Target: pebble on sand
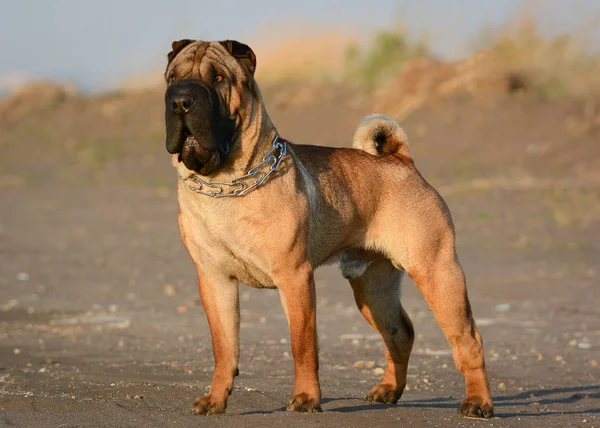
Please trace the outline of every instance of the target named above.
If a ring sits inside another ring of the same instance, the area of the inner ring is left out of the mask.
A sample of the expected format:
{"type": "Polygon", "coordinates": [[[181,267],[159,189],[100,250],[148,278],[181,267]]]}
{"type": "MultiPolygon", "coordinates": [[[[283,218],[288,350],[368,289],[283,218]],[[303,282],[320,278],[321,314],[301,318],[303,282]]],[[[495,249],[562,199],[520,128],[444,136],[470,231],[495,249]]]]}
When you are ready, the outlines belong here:
{"type": "Polygon", "coordinates": [[[1,307],[2,311],[6,312],[9,311],[16,306],[17,306],[18,302],[19,301],[15,299],[11,299],[5,304],[1,307]]]}
{"type": "Polygon", "coordinates": [[[384,373],[384,369],[380,367],[378,367],[374,369],[373,372],[376,375],[380,375],[384,373]]]}
{"type": "Polygon", "coordinates": [[[14,348],[13,351],[14,354],[17,355],[21,354],[21,349],[17,348],[14,348]]]}
{"type": "Polygon", "coordinates": [[[357,340],[364,339],[364,335],[362,334],[351,333],[347,334],[344,334],[340,335],[340,340],[357,340]]]}
{"type": "Polygon", "coordinates": [[[498,304],[495,306],[495,310],[499,312],[505,312],[510,310],[511,308],[511,304],[507,303],[502,303],[504,304],[498,304]]]}
{"type": "Polygon", "coordinates": [[[143,399],[143,396],[138,395],[132,396],[132,395],[128,393],[125,395],[125,399],[128,400],[134,399],[138,400],[143,399]]]}

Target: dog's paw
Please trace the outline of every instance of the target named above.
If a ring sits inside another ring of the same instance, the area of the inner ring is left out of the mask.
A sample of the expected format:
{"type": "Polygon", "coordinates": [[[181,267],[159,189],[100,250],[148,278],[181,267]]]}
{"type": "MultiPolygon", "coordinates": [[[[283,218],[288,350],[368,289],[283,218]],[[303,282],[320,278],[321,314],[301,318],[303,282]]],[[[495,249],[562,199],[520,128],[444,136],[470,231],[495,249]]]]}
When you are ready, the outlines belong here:
{"type": "Polygon", "coordinates": [[[309,398],[306,393],[300,393],[293,397],[289,402],[287,407],[287,411],[304,412],[321,412],[322,410],[318,399],[309,398]]]}
{"type": "Polygon", "coordinates": [[[392,404],[396,404],[402,394],[402,391],[397,390],[390,384],[379,384],[369,391],[367,395],[366,400],[375,402],[379,403],[392,404]]]}
{"type": "Polygon", "coordinates": [[[494,416],[493,410],[493,406],[491,404],[487,403],[484,404],[482,398],[468,398],[463,401],[459,410],[458,411],[460,415],[465,417],[486,418],[490,418],[494,416]]]}
{"type": "Polygon", "coordinates": [[[193,412],[198,415],[208,415],[221,414],[225,412],[225,403],[216,401],[209,395],[201,396],[196,398],[192,407],[193,412]]]}

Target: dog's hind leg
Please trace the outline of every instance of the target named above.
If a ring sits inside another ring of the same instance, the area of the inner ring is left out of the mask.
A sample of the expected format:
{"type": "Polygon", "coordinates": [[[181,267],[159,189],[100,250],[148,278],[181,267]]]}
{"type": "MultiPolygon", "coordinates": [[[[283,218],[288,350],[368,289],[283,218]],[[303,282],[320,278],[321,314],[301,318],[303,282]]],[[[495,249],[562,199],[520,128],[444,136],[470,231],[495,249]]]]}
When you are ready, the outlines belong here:
{"type": "Polygon", "coordinates": [[[482,338],[476,327],[468,298],[464,274],[455,254],[453,245],[442,245],[439,251],[429,253],[430,258],[421,257],[416,265],[407,267],[407,271],[419,288],[451,346],[455,364],[459,372],[464,376],[466,384],[466,398],[463,402],[459,411],[462,415],[478,417],[493,417],[493,408],[491,392],[486,371],[482,338]]]}
{"type": "Polygon", "coordinates": [[[401,396],[406,384],[406,379],[409,357],[413,346],[414,334],[412,323],[400,302],[400,284],[403,272],[394,268],[389,261],[381,259],[372,262],[362,275],[349,280],[353,290],[356,303],[361,313],[373,328],[381,334],[386,347],[385,355],[388,362],[382,381],[369,392],[366,398],[371,401],[386,403],[396,403],[401,396]]]}

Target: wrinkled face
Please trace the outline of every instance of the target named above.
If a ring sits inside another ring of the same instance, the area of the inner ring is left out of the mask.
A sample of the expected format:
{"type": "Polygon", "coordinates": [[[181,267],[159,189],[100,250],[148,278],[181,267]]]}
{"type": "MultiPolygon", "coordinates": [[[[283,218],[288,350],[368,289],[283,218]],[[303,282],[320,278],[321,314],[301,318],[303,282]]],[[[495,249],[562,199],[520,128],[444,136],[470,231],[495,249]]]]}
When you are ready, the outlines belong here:
{"type": "Polygon", "coordinates": [[[178,161],[183,163],[187,168],[202,175],[210,175],[219,169],[226,161],[231,151],[234,134],[248,104],[245,100],[250,95],[256,63],[254,54],[248,46],[235,41],[211,42],[183,40],[173,43],[165,76],[168,86],[165,95],[166,145],[169,154],[178,154],[178,161]]]}

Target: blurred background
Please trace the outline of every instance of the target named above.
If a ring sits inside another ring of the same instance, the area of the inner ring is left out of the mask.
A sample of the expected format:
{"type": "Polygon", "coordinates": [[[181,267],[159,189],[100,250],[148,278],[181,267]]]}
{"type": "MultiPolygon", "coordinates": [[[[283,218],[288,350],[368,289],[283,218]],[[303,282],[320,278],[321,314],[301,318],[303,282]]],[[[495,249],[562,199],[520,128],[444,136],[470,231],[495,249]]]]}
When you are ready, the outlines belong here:
{"type": "MultiPolygon", "coordinates": [[[[487,49],[518,36],[517,43],[528,44],[527,49],[541,49],[542,37],[549,39],[570,35],[571,49],[598,48],[600,37],[596,28],[598,5],[594,0],[576,0],[572,2],[510,0],[492,3],[473,0],[459,0],[450,9],[437,0],[414,1],[380,0],[373,3],[311,0],[287,3],[265,0],[259,6],[238,0],[227,7],[217,2],[182,0],[174,6],[165,2],[135,0],[124,2],[109,0],[95,4],[64,0],[48,3],[32,0],[26,0],[13,4],[0,18],[0,35],[5,42],[1,49],[0,88],[5,94],[32,80],[47,80],[74,83],[78,89],[89,92],[149,85],[154,72],[162,71],[169,40],[192,38],[211,40],[231,38],[250,42],[260,57],[277,57],[278,61],[267,62],[262,71],[287,77],[291,74],[304,73],[316,77],[307,62],[327,73],[329,78],[341,78],[350,45],[357,42],[363,44],[374,38],[390,35],[416,38],[424,45],[418,56],[431,56],[453,61],[474,55],[478,50],[487,49]],[[289,63],[297,55],[280,56],[295,43],[294,49],[304,46],[295,65],[289,63]]],[[[370,47],[385,50],[385,45],[370,47]]],[[[390,58],[389,62],[398,62],[399,58],[390,58]]]]}
{"type": "MultiPolygon", "coordinates": [[[[99,414],[116,399],[131,412],[154,411],[167,401],[175,413],[190,406],[193,390],[209,384],[212,368],[209,335],[197,296],[194,269],[178,238],[175,174],[164,146],[163,72],[172,41],[187,38],[212,40],[237,39],[250,45],[257,55],[257,78],[271,116],[282,136],[296,143],[349,147],[354,130],[362,116],[378,111],[397,119],[407,132],[418,168],[448,202],[456,225],[459,255],[466,271],[475,314],[485,340],[489,370],[500,413],[512,419],[525,413],[557,425],[598,418],[600,342],[598,277],[600,269],[600,7],[598,0],[555,1],[399,0],[281,2],[131,1],[22,0],[5,4],[0,19],[0,275],[0,386],[11,398],[0,403],[9,416],[34,407],[58,414],[95,397],[99,414]],[[125,398],[133,391],[145,391],[147,409],[125,398]],[[172,386],[170,396],[162,396],[150,383],[172,386]]],[[[354,306],[350,290],[334,269],[324,268],[318,276],[319,316],[324,389],[332,397],[362,397],[374,382],[384,362],[382,348],[354,306]]],[[[286,324],[275,292],[242,288],[242,384],[287,395],[292,373],[286,324]]],[[[462,396],[462,383],[454,369],[445,340],[415,287],[406,285],[403,298],[418,334],[409,374],[409,400],[425,400],[411,407],[444,413],[462,396]],[[442,394],[448,401],[425,401],[442,394]]],[[[234,414],[255,406],[278,407],[278,398],[258,400],[247,389],[232,406],[234,414]]],[[[386,422],[391,413],[377,408],[370,415],[386,422]]]]}
{"type": "MultiPolygon", "coordinates": [[[[283,114],[279,126],[287,126],[287,118],[302,126],[282,129],[302,142],[346,145],[357,117],[366,112],[381,111],[411,126],[419,122],[413,140],[437,131],[437,125],[409,119],[422,109],[439,109],[435,120],[477,105],[478,114],[454,128],[474,128],[474,123],[497,115],[490,106],[501,103],[498,111],[514,113],[525,102],[533,102],[530,118],[558,114],[561,124],[551,121],[559,130],[579,139],[595,134],[598,124],[595,96],[600,90],[600,53],[599,7],[594,0],[577,0],[573,2],[513,0],[495,3],[461,0],[450,9],[438,1],[405,2],[394,0],[371,2],[309,1],[284,4],[267,1],[258,6],[241,1],[227,7],[218,3],[184,0],[175,6],[162,2],[111,0],[96,4],[65,0],[50,3],[28,0],[13,4],[0,18],[0,37],[5,41],[0,48],[0,121],[3,142],[9,147],[4,151],[1,182],[16,183],[55,180],[60,184],[84,179],[100,185],[107,177],[136,181],[138,166],[146,182],[146,163],[165,165],[159,142],[163,137],[160,94],[163,89],[162,77],[171,41],[184,38],[241,40],[252,46],[258,57],[257,78],[275,115],[283,114]],[[462,109],[440,107],[441,103],[460,98],[462,109]],[[9,144],[24,138],[37,141],[33,144],[9,144]],[[557,113],[568,104],[573,106],[568,112],[557,113]],[[484,105],[491,109],[487,115],[479,107],[484,105]],[[297,134],[309,124],[307,135],[297,134]],[[139,154],[139,143],[149,149],[139,154]],[[320,119],[306,116],[316,111],[320,119]],[[126,165],[127,158],[136,165],[126,165]]],[[[531,140],[526,144],[511,142],[526,147],[523,162],[534,163],[551,151],[548,142],[531,140]]],[[[489,141],[497,132],[489,132],[478,146],[485,152],[472,163],[482,164],[499,146],[489,141]]],[[[151,184],[164,183],[164,175],[151,184]]],[[[491,173],[487,165],[478,172],[491,173]]],[[[535,131],[515,129],[516,134],[535,131]]],[[[586,164],[596,159],[584,156],[586,164]]],[[[522,168],[512,162],[509,169],[522,168]]],[[[554,176],[562,172],[548,169],[554,176]]],[[[578,175],[586,174],[579,165],[578,175]]]]}

